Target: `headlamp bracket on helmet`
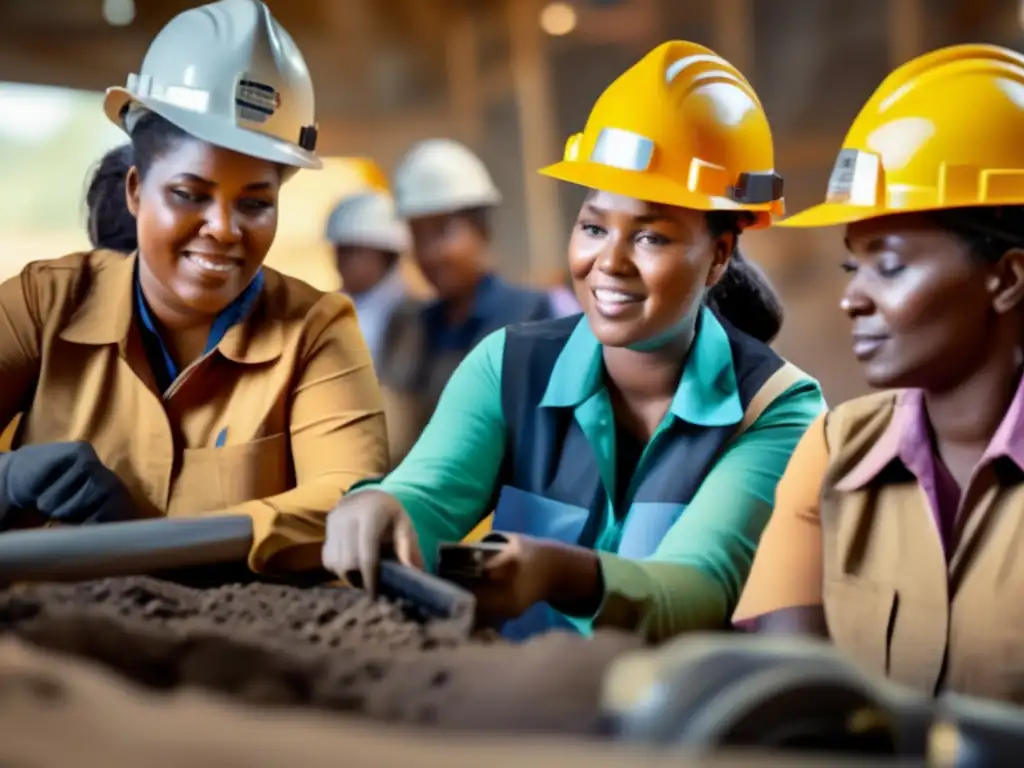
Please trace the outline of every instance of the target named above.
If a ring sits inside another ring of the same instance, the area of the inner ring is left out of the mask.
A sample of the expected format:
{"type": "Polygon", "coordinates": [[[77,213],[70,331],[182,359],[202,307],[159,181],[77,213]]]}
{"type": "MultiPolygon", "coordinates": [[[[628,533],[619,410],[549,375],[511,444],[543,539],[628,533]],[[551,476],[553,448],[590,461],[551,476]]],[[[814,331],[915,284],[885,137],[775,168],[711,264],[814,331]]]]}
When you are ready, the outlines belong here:
{"type": "Polygon", "coordinates": [[[318,138],[318,129],[316,125],[308,125],[301,127],[297,143],[299,147],[313,153],[316,149],[318,138]]]}
{"type": "Polygon", "coordinates": [[[850,148],[845,148],[840,150],[828,182],[826,197],[827,203],[866,206],[876,205],[879,197],[881,179],[883,175],[881,159],[877,154],[850,148]]]}
{"type": "Polygon", "coordinates": [[[770,203],[783,198],[784,182],[783,177],[773,170],[761,172],[741,172],[736,184],[727,188],[727,197],[734,202],[749,205],[770,203]]]}

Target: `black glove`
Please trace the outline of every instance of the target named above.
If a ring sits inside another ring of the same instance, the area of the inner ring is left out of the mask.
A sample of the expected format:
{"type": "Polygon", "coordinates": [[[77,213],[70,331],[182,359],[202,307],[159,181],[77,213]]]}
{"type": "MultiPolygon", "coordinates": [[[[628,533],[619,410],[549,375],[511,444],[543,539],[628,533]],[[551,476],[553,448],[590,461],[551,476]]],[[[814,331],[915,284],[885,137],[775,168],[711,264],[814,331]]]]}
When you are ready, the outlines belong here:
{"type": "Polygon", "coordinates": [[[130,519],[136,515],[130,494],[115,473],[104,465],[88,442],[78,441],[26,446],[4,455],[0,464],[0,528],[5,527],[4,520],[23,512],[35,512],[46,520],[68,524],[111,522],[130,519]]]}

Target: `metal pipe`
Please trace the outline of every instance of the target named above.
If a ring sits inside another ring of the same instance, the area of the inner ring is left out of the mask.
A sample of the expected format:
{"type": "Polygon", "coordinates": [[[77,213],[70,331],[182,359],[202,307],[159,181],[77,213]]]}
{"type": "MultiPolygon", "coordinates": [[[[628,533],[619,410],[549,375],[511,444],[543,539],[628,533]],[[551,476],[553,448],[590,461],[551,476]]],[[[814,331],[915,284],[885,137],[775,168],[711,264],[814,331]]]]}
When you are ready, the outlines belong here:
{"type": "Polygon", "coordinates": [[[253,540],[251,519],[246,516],[218,516],[193,519],[161,519],[102,524],[93,526],[51,528],[11,532],[0,535],[0,584],[31,581],[75,581],[117,576],[150,574],[154,572],[233,562],[245,562],[253,540]]]}
{"type": "MultiPolygon", "coordinates": [[[[0,535],[0,585],[22,582],[62,582],[134,575],[151,575],[163,572],[178,573],[210,566],[245,563],[253,540],[251,519],[246,516],[220,516],[194,519],[160,519],[77,527],[63,527],[10,532],[0,535]]],[[[380,568],[381,593],[390,598],[409,601],[427,616],[463,622],[468,626],[473,622],[476,602],[472,593],[438,577],[385,559],[380,568]]],[[[324,582],[334,578],[330,573],[305,574],[310,583],[324,582]]]]}

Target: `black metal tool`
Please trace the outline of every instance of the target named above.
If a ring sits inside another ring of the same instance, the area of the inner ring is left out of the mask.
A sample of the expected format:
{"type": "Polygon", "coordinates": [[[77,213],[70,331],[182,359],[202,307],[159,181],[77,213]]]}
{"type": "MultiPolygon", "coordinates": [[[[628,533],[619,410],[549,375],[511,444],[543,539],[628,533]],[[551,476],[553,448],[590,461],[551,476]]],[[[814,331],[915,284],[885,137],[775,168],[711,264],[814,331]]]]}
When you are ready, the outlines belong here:
{"type": "Polygon", "coordinates": [[[472,622],[475,618],[476,598],[472,593],[453,583],[426,572],[406,566],[394,560],[383,560],[380,566],[379,573],[380,593],[391,599],[406,601],[428,617],[448,620],[472,622]]]}
{"type": "Polygon", "coordinates": [[[486,563],[503,550],[505,546],[504,542],[482,541],[475,543],[443,543],[438,546],[437,573],[442,578],[457,581],[471,581],[479,579],[483,576],[486,563]]]}
{"type": "Polygon", "coordinates": [[[0,584],[30,581],[76,581],[118,576],[149,574],[163,570],[177,570],[224,563],[245,562],[252,544],[252,522],[248,516],[218,516],[192,519],[158,519],[94,525],[16,531],[0,534],[0,584]]]}

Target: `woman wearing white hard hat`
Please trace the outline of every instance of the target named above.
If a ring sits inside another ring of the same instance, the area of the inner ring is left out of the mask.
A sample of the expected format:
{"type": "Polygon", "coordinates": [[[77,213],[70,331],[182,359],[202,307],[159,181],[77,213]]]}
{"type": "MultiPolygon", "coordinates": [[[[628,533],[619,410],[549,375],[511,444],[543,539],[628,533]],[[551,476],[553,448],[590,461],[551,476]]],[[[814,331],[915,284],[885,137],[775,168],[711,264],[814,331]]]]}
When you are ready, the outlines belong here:
{"type": "Polygon", "coordinates": [[[350,300],[338,294],[326,294],[262,266],[276,234],[279,186],[297,168],[318,168],[312,82],[298,48],[260,1],[225,0],[181,13],[161,30],[126,87],[109,89],[104,110],[131,138],[131,151],[118,149],[123,182],[117,181],[118,156],[109,156],[89,193],[92,239],[132,253],[98,250],[32,264],[0,287],[0,422],[23,413],[14,451],[0,458],[0,527],[46,522],[81,522],[156,516],[249,515],[255,526],[249,565],[255,571],[287,571],[317,565],[325,514],[350,484],[387,468],[387,449],[380,394],[350,300]],[[124,200],[135,221],[134,231],[116,223],[118,200],[124,200]]]}
{"type": "Polygon", "coordinates": [[[375,363],[379,366],[383,352],[384,334],[392,314],[407,295],[405,281],[398,266],[401,255],[409,250],[410,240],[407,225],[397,217],[391,196],[384,191],[368,190],[345,198],[336,205],[328,218],[325,235],[334,250],[336,268],[342,280],[342,289],[354,302],[362,331],[375,363]]]}
{"type": "MultiPolygon", "coordinates": [[[[426,304],[408,302],[396,314],[388,330],[386,352],[378,370],[381,382],[396,401],[401,400],[410,421],[405,431],[416,437],[426,424],[451,374],[470,350],[489,333],[513,323],[551,318],[554,312],[546,293],[514,285],[498,277],[489,256],[492,211],[503,199],[482,161],[465,146],[451,139],[428,139],[413,146],[398,164],[394,174],[393,192],[398,214],[410,224],[415,261],[438,298],[426,304]]],[[[393,453],[400,458],[412,445],[392,445],[393,453]]]]}

